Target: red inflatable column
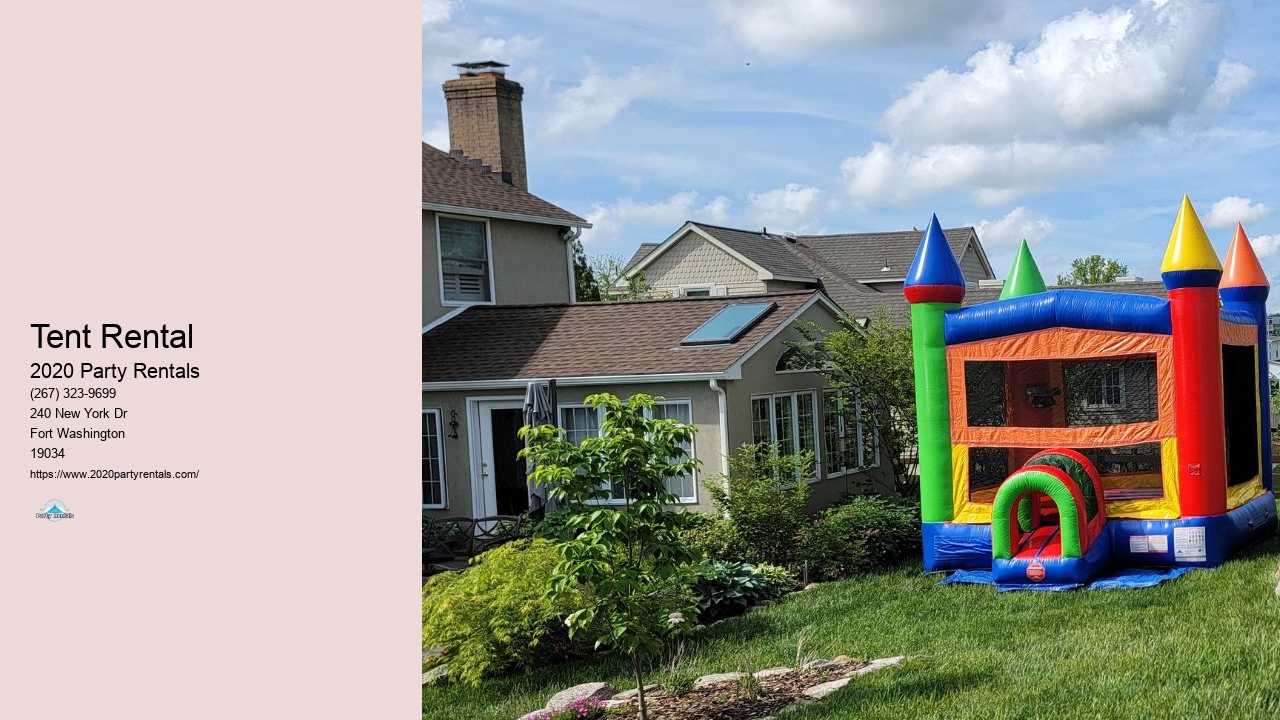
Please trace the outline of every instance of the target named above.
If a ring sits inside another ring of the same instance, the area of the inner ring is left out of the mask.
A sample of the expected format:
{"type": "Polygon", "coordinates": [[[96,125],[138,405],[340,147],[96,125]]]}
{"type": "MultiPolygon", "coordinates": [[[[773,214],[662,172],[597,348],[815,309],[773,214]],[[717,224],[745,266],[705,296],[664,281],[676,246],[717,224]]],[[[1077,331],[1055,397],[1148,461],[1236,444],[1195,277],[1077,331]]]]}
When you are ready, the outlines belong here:
{"type": "Polygon", "coordinates": [[[1224,514],[1226,510],[1226,456],[1219,299],[1216,289],[1222,273],[1217,257],[1188,199],[1184,198],[1161,269],[1170,302],[1177,442],[1179,496],[1182,516],[1207,516],[1224,514]]]}

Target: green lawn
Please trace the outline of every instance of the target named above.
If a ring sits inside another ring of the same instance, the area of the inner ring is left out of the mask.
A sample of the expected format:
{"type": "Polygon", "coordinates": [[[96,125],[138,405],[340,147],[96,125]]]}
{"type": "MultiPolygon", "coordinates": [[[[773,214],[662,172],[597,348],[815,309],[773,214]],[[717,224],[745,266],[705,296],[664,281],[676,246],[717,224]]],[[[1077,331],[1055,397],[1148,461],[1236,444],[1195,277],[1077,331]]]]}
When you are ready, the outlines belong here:
{"type": "MultiPolygon", "coordinates": [[[[1274,538],[1249,549],[1217,570],[1194,572],[1159,587],[1138,590],[1055,593],[1023,592],[998,594],[990,587],[937,585],[937,577],[922,577],[919,563],[890,572],[824,586],[788,597],[771,609],[716,624],[690,639],[686,653],[696,653],[695,670],[706,673],[794,664],[797,638],[805,629],[807,655],[829,657],[842,653],[867,659],[897,655],[922,655],[904,665],[859,679],[826,700],[787,717],[799,720],[822,718],[1078,718],[1275,718],[1280,715],[1280,599],[1273,594],[1280,541],[1274,538]]],[[[487,682],[479,688],[453,686],[423,689],[423,718],[513,719],[540,706],[555,691],[580,682],[607,680],[621,689],[630,688],[627,669],[618,658],[605,656],[487,682]]]]}

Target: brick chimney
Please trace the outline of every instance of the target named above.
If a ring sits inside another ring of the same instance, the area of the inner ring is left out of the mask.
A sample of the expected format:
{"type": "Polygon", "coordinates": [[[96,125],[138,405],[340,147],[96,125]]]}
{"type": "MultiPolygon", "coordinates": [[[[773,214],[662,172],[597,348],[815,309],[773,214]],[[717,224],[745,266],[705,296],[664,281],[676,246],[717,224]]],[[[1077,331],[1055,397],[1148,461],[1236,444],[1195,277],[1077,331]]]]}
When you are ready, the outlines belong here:
{"type": "Polygon", "coordinates": [[[451,152],[460,152],[488,166],[506,182],[527,191],[527,179],[522,114],[523,86],[505,78],[504,71],[507,65],[491,61],[455,64],[459,69],[459,77],[445,82],[443,86],[447,107],[451,152]]]}

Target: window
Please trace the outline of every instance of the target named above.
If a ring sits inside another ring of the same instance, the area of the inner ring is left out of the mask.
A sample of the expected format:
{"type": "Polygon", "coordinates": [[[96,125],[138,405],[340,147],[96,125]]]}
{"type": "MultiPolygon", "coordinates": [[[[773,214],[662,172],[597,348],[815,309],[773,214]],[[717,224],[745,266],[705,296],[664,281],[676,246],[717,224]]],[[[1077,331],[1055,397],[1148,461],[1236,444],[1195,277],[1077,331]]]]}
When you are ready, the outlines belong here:
{"type": "MultiPolygon", "coordinates": [[[[604,410],[580,405],[563,405],[559,405],[560,425],[565,431],[567,441],[578,444],[587,438],[600,436],[604,410]]],[[[658,419],[671,419],[688,424],[692,423],[690,400],[656,401],[651,417],[658,419]]],[[[691,474],[667,478],[667,490],[680,497],[680,502],[696,502],[696,478],[691,474]]],[[[610,491],[608,502],[625,502],[625,497],[621,486],[615,490],[606,481],[606,489],[610,491]]],[[[686,444],[684,448],[686,455],[681,460],[694,456],[691,444],[686,444]]]]}
{"type": "Polygon", "coordinates": [[[821,460],[816,442],[816,393],[812,391],[803,391],[795,393],[776,394],[752,398],[752,433],[753,443],[777,443],[780,454],[787,455],[806,450],[813,452],[815,457],[813,476],[815,480],[821,475],[821,460]]]}
{"type": "Polygon", "coordinates": [[[681,341],[681,345],[689,345],[723,343],[732,343],[756,324],[759,320],[777,305],[773,302],[761,302],[759,303],[737,303],[726,306],[692,332],[681,341]]]}
{"type": "Polygon", "coordinates": [[[823,416],[824,460],[829,475],[835,475],[879,464],[879,439],[875,423],[868,421],[870,413],[855,396],[845,391],[827,390],[823,392],[823,416]]]}
{"type": "Polygon", "coordinates": [[[442,298],[444,302],[457,303],[486,302],[491,300],[490,266],[488,254],[488,234],[486,222],[438,216],[437,221],[442,283],[442,298]]]}
{"type": "Polygon", "coordinates": [[[680,294],[685,297],[710,297],[712,294],[712,290],[711,286],[690,286],[681,288],[680,294]]]}
{"type": "Polygon", "coordinates": [[[1111,365],[1103,370],[1088,391],[1083,403],[1086,408],[1121,408],[1124,404],[1124,388],[1122,368],[1118,365],[1111,365]]]}
{"type": "Polygon", "coordinates": [[[445,508],[445,490],[441,427],[441,414],[439,409],[422,409],[423,425],[423,468],[422,481],[423,491],[422,504],[423,508],[445,508]]]}
{"type": "MultiPolygon", "coordinates": [[[[655,402],[652,416],[656,419],[670,419],[686,424],[692,424],[691,404],[689,400],[663,401],[655,402]]],[[[696,482],[693,474],[685,474],[668,478],[666,482],[668,491],[677,496],[682,503],[693,503],[697,502],[696,491],[696,482]]],[[[692,443],[685,443],[683,447],[685,455],[677,460],[682,461],[694,457],[692,443]]]]}

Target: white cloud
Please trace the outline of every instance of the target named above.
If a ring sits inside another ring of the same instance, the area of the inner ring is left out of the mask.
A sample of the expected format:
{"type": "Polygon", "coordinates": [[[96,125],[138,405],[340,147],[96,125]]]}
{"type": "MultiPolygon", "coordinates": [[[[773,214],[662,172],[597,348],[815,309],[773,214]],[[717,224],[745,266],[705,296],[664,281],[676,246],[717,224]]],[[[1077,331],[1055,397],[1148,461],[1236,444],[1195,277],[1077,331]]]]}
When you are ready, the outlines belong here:
{"type": "Polygon", "coordinates": [[[1006,42],[992,42],[969,58],[964,71],[937,69],[914,84],[882,114],[879,127],[891,137],[891,143],[877,143],[864,154],[848,158],[842,166],[851,196],[865,204],[900,203],[947,188],[969,189],[980,204],[1000,204],[1030,192],[1044,192],[1095,167],[1121,141],[1145,133],[1165,131],[1204,112],[1217,112],[1252,82],[1254,71],[1238,63],[1221,61],[1213,78],[1209,72],[1221,50],[1223,9],[1197,0],[1144,0],[1128,8],[1112,8],[1099,12],[1083,10],[1048,23],[1036,41],[1019,51],[1006,42]]]}
{"type": "MultiPolygon", "coordinates": [[[[1162,4],[1142,2],[1128,9],[1113,8],[1097,13],[1084,10],[1048,23],[1035,43],[1017,53],[1009,43],[994,42],[969,58],[966,72],[939,69],[913,85],[907,95],[894,102],[885,113],[881,124],[897,138],[922,143],[987,142],[1012,137],[1023,139],[1100,139],[1141,126],[1165,126],[1178,114],[1195,108],[1208,93],[1211,83],[1206,67],[1221,46],[1222,9],[1194,0],[1172,0],[1162,4]]],[[[1224,73],[1222,93],[1239,91],[1241,77],[1252,71],[1234,62],[1224,73]]]]}
{"type": "Polygon", "coordinates": [[[1254,70],[1240,63],[1228,61],[1223,61],[1218,67],[1215,77],[1201,103],[1203,110],[1215,114],[1223,109],[1238,95],[1252,85],[1257,73],[1254,70]]]}
{"type": "Polygon", "coordinates": [[[594,254],[611,250],[629,250],[634,248],[611,248],[623,238],[625,234],[638,232],[644,236],[640,241],[656,242],[663,240],[689,219],[716,224],[723,224],[728,220],[731,201],[723,196],[717,196],[699,206],[700,195],[695,191],[681,191],[673,194],[665,199],[647,203],[628,198],[621,199],[612,204],[595,204],[585,217],[594,227],[583,232],[582,242],[594,254]]]}
{"type": "MultiPolygon", "coordinates": [[[[1266,234],[1250,237],[1249,239],[1255,253],[1260,259],[1272,256],[1280,249],[1280,234],[1266,234]]],[[[1273,287],[1275,282],[1273,279],[1273,287]]]]}
{"type": "Polygon", "coordinates": [[[447,122],[443,121],[435,121],[423,134],[422,140],[426,143],[446,152],[450,150],[450,142],[447,122]]]}
{"type": "Polygon", "coordinates": [[[594,133],[613,122],[626,107],[636,100],[666,96],[678,80],[674,72],[654,67],[636,68],[624,76],[611,76],[588,60],[588,71],[578,85],[556,96],[544,125],[544,133],[550,137],[594,133]]]}
{"type": "Polygon", "coordinates": [[[951,144],[933,145],[916,152],[905,146],[875,143],[866,154],[846,158],[840,166],[848,191],[855,201],[865,205],[891,204],[904,205],[939,190],[954,188],[970,188],[977,204],[987,206],[1003,204],[1027,193],[1048,191],[1065,178],[1080,174],[1096,165],[1107,154],[1104,145],[1091,144],[1072,147],[1060,144],[1015,142],[1005,145],[951,144]]]}
{"type": "Polygon", "coordinates": [[[1214,203],[1204,218],[1204,224],[1209,227],[1220,228],[1232,228],[1238,223],[1248,224],[1261,219],[1269,215],[1271,211],[1270,207],[1263,203],[1254,203],[1250,198],[1237,196],[1226,196],[1214,203]]]}
{"type": "Polygon", "coordinates": [[[981,220],[973,225],[984,248],[989,250],[1015,247],[1024,239],[1032,245],[1044,239],[1054,231],[1055,224],[1047,218],[1033,216],[1025,207],[1019,206],[997,220],[981,220]]]}
{"type": "Polygon", "coordinates": [[[748,206],[748,215],[753,221],[766,227],[773,226],[780,232],[788,231],[797,232],[805,231],[811,228],[816,220],[814,213],[819,204],[820,191],[817,187],[801,185],[797,183],[789,183],[784,186],[759,193],[750,193],[747,198],[748,206]]]}
{"type": "Polygon", "coordinates": [[[896,43],[934,43],[958,36],[998,20],[1004,15],[1008,3],[1003,0],[972,0],[962,3],[951,0],[899,0],[889,3],[878,0],[790,0],[784,3],[773,0],[713,0],[712,6],[719,21],[751,48],[765,55],[780,56],[796,56],[834,45],[882,45],[896,43]]]}
{"type": "MultiPolygon", "coordinates": [[[[493,59],[508,64],[520,70],[522,79],[526,79],[537,70],[528,62],[537,56],[541,48],[541,38],[518,35],[507,38],[484,37],[469,28],[453,23],[455,11],[460,4],[457,0],[422,0],[422,66],[424,90],[439,92],[440,83],[457,76],[457,69],[452,67],[453,63],[493,59]]],[[[443,96],[438,96],[443,106],[443,96]]]]}

